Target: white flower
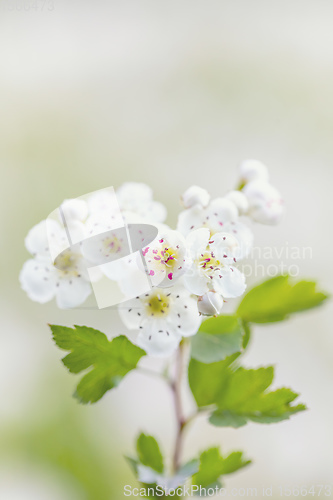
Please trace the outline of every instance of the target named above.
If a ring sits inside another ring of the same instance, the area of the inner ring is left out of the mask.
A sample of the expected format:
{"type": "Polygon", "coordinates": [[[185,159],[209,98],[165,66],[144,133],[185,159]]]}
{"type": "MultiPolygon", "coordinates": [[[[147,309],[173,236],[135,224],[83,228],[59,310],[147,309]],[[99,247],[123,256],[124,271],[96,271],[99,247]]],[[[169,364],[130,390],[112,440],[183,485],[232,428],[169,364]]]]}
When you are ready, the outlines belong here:
{"type": "Polygon", "coordinates": [[[210,202],[207,208],[203,209],[197,206],[191,208],[181,212],[179,216],[177,229],[186,236],[192,231],[201,228],[208,228],[211,236],[220,232],[231,233],[239,242],[237,253],[235,256],[238,260],[247,256],[251,249],[253,242],[253,234],[249,227],[238,221],[238,209],[233,201],[225,198],[216,198],[210,202]]]}
{"type": "Polygon", "coordinates": [[[56,297],[57,303],[60,308],[76,307],[83,303],[91,292],[91,288],[86,263],[77,244],[70,250],[65,230],[55,221],[50,219],[40,223],[31,229],[26,238],[25,243],[27,249],[34,257],[25,263],[19,277],[22,289],[28,294],[29,298],[40,303],[45,303],[56,297]],[[55,260],[51,257],[57,254],[55,260]]]}
{"type": "Polygon", "coordinates": [[[243,215],[247,213],[249,206],[248,200],[247,199],[245,195],[240,191],[231,191],[224,197],[227,199],[233,202],[237,208],[238,210],[239,215],[243,215]]]}
{"type": "Polygon", "coordinates": [[[167,213],[166,209],[162,203],[153,200],[153,193],[150,187],[143,183],[127,182],[118,188],[116,192],[117,199],[120,209],[123,210],[136,213],[139,215],[152,222],[162,222],[166,219],[167,213]]]}
{"type": "Polygon", "coordinates": [[[241,177],[241,182],[245,184],[249,182],[257,179],[268,180],[269,176],[267,167],[261,162],[257,160],[250,159],[242,162],[239,168],[241,177]]]}
{"type": "Polygon", "coordinates": [[[143,249],[143,255],[145,259],[147,267],[147,271],[150,277],[153,286],[171,286],[190,267],[191,261],[189,253],[186,247],[185,238],[179,232],[170,230],[159,235],[150,245],[143,249]]]}
{"type": "Polygon", "coordinates": [[[198,310],[201,314],[210,316],[214,316],[220,313],[223,306],[223,296],[212,290],[207,292],[202,296],[198,298],[198,310]]]}
{"type": "Polygon", "coordinates": [[[279,192],[265,180],[256,180],[247,184],[242,191],[247,198],[249,203],[249,208],[248,215],[256,221],[260,223],[273,225],[279,223],[282,217],[284,210],[284,204],[281,196],[279,192]]]}
{"type": "Polygon", "coordinates": [[[161,357],[170,355],[176,350],[182,337],[192,336],[196,333],[200,325],[201,320],[197,308],[197,302],[186,289],[179,285],[169,289],[161,288],[153,288],[150,292],[129,301],[124,305],[119,305],[119,313],[125,325],[132,330],[140,330],[137,340],[137,345],[144,349],[148,354],[161,357]]]}
{"type": "Polygon", "coordinates": [[[211,236],[208,228],[203,228],[198,230],[191,232],[186,241],[191,253],[193,263],[190,271],[185,274],[184,279],[184,283],[188,290],[195,295],[202,296],[207,292],[212,290],[219,293],[225,298],[231,298],[239,296],[243,294],[246,287],[244,275],[236,268],[232,264],[236,262],[236,257],[239,246],[238,240],[228,233],[217,233],[211,236]]]}
{"type": "Polygon", "coordinates": [[[204,208],[208,206],[210,200],[210,196],[206,189],[196,186],[192,186],[186,190],[181,197],[182,204],[186,208],[190,208],[197,205],[204,208]]]}

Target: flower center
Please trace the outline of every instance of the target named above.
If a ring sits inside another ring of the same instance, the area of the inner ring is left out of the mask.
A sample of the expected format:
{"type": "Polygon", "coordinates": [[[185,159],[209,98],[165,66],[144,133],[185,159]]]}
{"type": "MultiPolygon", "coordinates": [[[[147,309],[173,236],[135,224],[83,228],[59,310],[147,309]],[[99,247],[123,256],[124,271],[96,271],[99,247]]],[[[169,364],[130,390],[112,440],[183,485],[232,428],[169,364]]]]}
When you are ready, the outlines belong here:
{"type": "Polygon", "coordinates": [[[169,296],[164,293],[158,292],[154,292],[150,294],[146,298],[145,304],[147,315],[152,316],[156,316],[161,317],[165,316],[168,312],[169,304],[170,306],[170,301],[169,296]]]}
{"type": "Polygon", "coordinates": [[[178,261],[178,249],[173,248],[171,247],[164,246],[154,249],[153,249],[149,259],[147,263],[151,263],[156,270],[164,270],[168,272],[173,271],[177,265],[178,261]]]}
{"type": "Polygon", "coordinates": [[[206,251],[205,253],[201,254],[201,255],[198,261],[198,264],[203,274],[211,279],[213,278],[213,273],[218,273],[224,265],[214,256],[213,252],[206,251]]]}
{"type": "Polygon", "coordinates": [[[122,239],[117,237],[117,236],[113,234],[106,237],[102,240],[102,252],[105,257],[107,257],[111,254],[118,253],[122,250],[122,239]]]}
{"type": "Polygon", "coordinates": [[[81,255],[70,251],[71,250],[65,250],[55,259],[54,266],[65,275],[79,276],[78,263],[82,259],[81,255]]]}

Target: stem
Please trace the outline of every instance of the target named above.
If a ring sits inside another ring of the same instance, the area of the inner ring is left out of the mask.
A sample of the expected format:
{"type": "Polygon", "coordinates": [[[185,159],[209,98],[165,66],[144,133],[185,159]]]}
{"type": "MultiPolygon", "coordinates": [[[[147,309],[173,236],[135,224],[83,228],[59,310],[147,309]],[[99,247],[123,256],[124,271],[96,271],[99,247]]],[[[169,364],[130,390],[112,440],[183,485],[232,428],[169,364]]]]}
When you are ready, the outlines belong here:
{"type": "Polygon", "coordinates": [[[181,464],[181,456],[184,433],[185,426],[193,419],[185,419],[183,415],[181,392],[181,387],[182,377],[184,365],[185,343],[186,342],[182,341],[177,352],[176,367],[176,373],[174,382],[172,384],[172,389],[174,398],[176,419],[177,423],[177,431],[174,451],[173,462],[173,468],[174,474],[178,470],[181,464]]]}

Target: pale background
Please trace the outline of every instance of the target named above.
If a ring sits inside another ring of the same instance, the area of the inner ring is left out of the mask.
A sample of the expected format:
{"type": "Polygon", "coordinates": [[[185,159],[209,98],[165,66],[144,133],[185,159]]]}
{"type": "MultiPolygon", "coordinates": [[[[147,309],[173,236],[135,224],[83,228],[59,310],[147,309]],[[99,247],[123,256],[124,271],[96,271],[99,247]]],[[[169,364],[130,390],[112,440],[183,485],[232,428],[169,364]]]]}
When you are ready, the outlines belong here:
{"type": "MultiPolygon", "coordinates": [[[[237,183],[237,167],[242,158],[259,158],[270,167],[272,181],[284,195],[288,214],[277,228],[255,226],[256,246],[312,247],[312,257],[297,261],[301,276],[316,278],[324,289],[332,291],[332,228],[333,33],[332,26],[333,4],[328,1],[181,1],[136,0],[123,2],[55,1],[36,11],[7,10],[14,3],[2,2],[0,20],[0,135],[2,257],[0,367],[0,500],[104,500],[121,497],[124,484],[133,483],[133,476],[121,456],[132,453],[134,436],[142,429],[157,436],[169,455],[175,430],[170,396],[162,385],[141,375],[129,375],[120,387],[94,407],[79,407],[71,397],[76,379],[67,373],[59,361],[62,354],[53,344],[46,323],[88,324],[113,335],[124,332],[116,312],[58,311],[54,303],[43,306],[30,302],[18,286],[18,273],[28,255],[22,242],[29,229],[55,209],[66,198],[75,197],[109,185],[116,187],[125,181],[144,181],[153,187],[156,198],[167,204],[170,224],[175,224],[180,194],[189,184],[198,183],[217,197],[237,183]]],[[[310,410],[286,422],[270,426],[248,425],[240,430],[212,428],[203,420],[196,422],[187,437],[185,459],[210,445],[220,445],[223,450],[242,449],[255,463],[226,481],[227,486],[255,487],[285,485],[295,486],[333,483],[332,430],[333,339],[330,320],[331,304],[323,308],[297,317],[286,323],[257,328],[245,362],[249,366],[276,365],[276,386],[285,384],[300,392],[310,410]]]]}

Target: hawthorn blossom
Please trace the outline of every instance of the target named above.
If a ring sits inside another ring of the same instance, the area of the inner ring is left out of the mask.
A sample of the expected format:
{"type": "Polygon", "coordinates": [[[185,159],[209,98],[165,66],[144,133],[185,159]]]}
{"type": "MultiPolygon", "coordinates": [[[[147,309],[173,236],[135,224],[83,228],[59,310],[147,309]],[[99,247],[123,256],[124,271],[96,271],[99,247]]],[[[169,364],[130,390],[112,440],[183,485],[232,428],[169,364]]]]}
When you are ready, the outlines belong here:
{"type": "MultiPolygon", "coordinates": [[[[29,232],[25,240],[26,249],[32,254],[33,258],[25,262],[19,276],[21,286],[31,300],[41,303],[47,303],[55,297],[59,308],[69,308],[81,305],[91,293],[91,289],[86,262],[77,244],[70,248],[65,230],[55,220],[49,219],[34,226],[29,232]],[[54,260],[52,256],[57,255],[54,260]]],[[[81,231],[84,228],[80,226],[81,231]]]]}
{"type": "Polygon", "coordinates": [[[238,260],[247,256],[252,248],[253,242],[253,235],[250,228],[238,220],[238,209],[235,203],[229,199],[225,198],[216,198],[205,208],[195,206],[189,209],[183,211],[179,214],[177,229],[186,236],[192,231],[201,228],[208,228],[211,236],[221,232],[232,234],[238,241],[237,254],[235,256],[238,260]]]}
{"type": "Polygon", "coordinates": [[[278,190],[266,181],[261,179],[260,179],[247,183],[241,192],[246,196],[249,203],[248,215],[257,222],[264,224],[274,225],[279,223],[282,217],[284,210],[284,204],[281,195],[278,190]]]}
{"type": "Polygon", "coordinates": [[[163,288],[154,288],[149,292],[127,302],[123,305],[119,305],[119,311],[121,318],[126,326],[131,330],[139,330],[139,334],[137,338],[137,345],[144,349],[148,354],[160,357],[167,356],[173,353],[177,348],[182,338],[196,334],[200,325],[201,321],[198,311],[196,299],[183,287],[178,284],[169,289],[163,288]]]}
{"type": "Polygon", "coordinates": [[[145,260],[147,268],[147,272],[150,277],[153,286],[170,286],[190,267],[190,256],[186,246],[185,239],[181,233],[170,230],[160,235],[150,244],[142,250],[145,260]]]}
{"type": "Polygon", "coordinates": [[[232,234],[226,233],[216,233],[212,237],[208,228],[202,228],[190,233],[186,240],[188,246],[191,253],[193,263],[191,269],[184,275],[184,284],[191,293],[201,297],[209,291],[215,291],[225,298],[232,298],[237,297],[243,294],[246,287],[244,275],[235,267],[237,251],[239,247],[238,241],[232,234]]]}

